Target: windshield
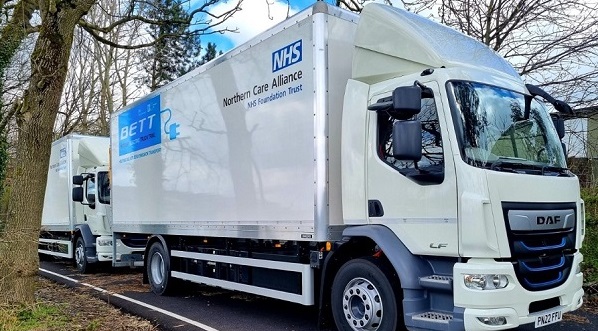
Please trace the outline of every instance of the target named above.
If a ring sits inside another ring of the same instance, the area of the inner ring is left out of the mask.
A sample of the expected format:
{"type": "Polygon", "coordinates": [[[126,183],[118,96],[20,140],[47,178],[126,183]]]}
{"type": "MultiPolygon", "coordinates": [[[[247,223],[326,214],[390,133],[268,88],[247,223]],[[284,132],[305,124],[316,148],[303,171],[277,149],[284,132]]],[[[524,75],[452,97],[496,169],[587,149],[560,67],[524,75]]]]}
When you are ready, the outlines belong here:
{"type": "Polygon", "coordinates": [[[463,159],[472,166],[500,171],[545,175],[561,175],[568,174],[566,167],[566,161],[561,144],[548,112],[542,103],[528,96],[508,90],[492,86],[471,82],[456,81],[449,83],[454,99],[453,103],[455,120],[463,159]]]}

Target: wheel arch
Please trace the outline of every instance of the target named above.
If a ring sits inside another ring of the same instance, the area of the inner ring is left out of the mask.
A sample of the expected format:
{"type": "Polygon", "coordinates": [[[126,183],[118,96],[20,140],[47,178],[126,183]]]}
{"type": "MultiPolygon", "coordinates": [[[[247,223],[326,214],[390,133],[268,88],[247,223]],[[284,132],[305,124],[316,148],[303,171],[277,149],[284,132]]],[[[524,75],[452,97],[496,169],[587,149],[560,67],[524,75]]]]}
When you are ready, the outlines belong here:
{"type": "MultiPolygon", "coordinates": [[[[80,224],[75,227],[75,229],[71,239],[72,240],[72,244],[76,249],[77,240],[80,236],[82,238],[85,245],[85,254],[88,263],[93,264],[99,261],[98,260],[96,250],[96,236],[94,236],[88,224],[80,224]]],[[[73,251],[73,260],[75,257],[73,251]]]]}
{"type": "Polygon", "coordinates": [[[352,259],[375,255],[383,260],[394,271],[399,290],[412,289],[420,289],[419,277],[430,273],[432,269],[428,262],[412,254],[394,233],[388,228],[382,225],[364,225],[345,228],[343,232],[343,240],[336,242],[334,250],[326,256],[322,273],[322,280],[320,286],[319,317],[318,321],[321,327],[329,326],[332,320],[331,297],[330,289],[335,276],[343,264],[352,259]]]}
{"type": "Polygon", "coordinates": [[[402,289],[420,289],[419,277],[433,273],[429,262],[417,256],[413,255],[398,237],[388,228],[382,225],[365,225],[361,226],[349,227],[343,231],[343,236],[348,237],[365,237],[370,239],[379,247],[394,269],[400,280],[402,289]]]}
{"type": "Polygon", "coordinates": [[[83,239],[85,243],[85,247],[88,248],[94,248],[95,251],[95,237],[92,232],[91,229],[88,224],[80,224],[75,227],[74,233],[72,238],[73,244],[75,243],[78,237],[83,237],[83,239]]]}

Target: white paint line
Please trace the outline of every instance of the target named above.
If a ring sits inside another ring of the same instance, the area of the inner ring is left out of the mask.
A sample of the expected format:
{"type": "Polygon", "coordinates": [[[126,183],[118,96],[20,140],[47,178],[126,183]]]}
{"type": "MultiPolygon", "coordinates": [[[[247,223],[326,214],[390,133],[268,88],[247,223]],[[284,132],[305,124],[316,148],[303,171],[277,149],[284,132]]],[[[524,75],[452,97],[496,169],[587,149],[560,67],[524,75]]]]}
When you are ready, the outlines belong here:
{"type": "Polygon", "coordinates": [[[59,274],[45,269],[39,268],[40,271],[59,277],[72,282],[80,284],[93,289],[97,291],[102,293],[106,293],[110,295],[130,302],[138,305],[158,312],[168,316],[203,329],[207,331],[219,331],[219,330],[177,314],[171,312],[149,304],[115,293],[106,290],[86,283],[81,282],[75,279],[59,274]]]}

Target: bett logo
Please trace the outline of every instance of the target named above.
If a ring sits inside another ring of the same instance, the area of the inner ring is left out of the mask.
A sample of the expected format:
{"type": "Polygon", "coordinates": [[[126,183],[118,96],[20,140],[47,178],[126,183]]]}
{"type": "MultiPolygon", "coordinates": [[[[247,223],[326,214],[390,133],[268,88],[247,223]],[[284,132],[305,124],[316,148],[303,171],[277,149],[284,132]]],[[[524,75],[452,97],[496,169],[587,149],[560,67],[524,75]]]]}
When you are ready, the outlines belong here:
{"type": "Polygon", "coordinates": [[[297,63],[302,61],[302,40],[298,40],[272,53],[272,72],[275,72],[297,63]]]}

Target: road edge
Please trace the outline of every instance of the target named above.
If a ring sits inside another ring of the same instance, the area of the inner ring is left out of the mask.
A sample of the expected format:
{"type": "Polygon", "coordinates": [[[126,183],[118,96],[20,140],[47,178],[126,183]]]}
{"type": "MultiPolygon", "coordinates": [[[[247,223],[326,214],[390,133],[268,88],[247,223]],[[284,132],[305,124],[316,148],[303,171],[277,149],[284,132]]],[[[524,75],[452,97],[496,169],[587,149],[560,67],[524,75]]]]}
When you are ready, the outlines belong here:
{"type": "Polygon", "coordinates": [[[219,331],[219,330],[177,314],[155,306],[147,304],[137,300],[118,293],[111,292],[102,288],[74,279],[40,267],[39,270],[39,275],[52,281],[66,286],[75,290],[91,289],[94,291],[84,291],[117,308],[126,313],[143,318],[151,322],[163,331],[195,331],[199,330],[208,331],[219,331]]]}

